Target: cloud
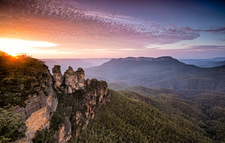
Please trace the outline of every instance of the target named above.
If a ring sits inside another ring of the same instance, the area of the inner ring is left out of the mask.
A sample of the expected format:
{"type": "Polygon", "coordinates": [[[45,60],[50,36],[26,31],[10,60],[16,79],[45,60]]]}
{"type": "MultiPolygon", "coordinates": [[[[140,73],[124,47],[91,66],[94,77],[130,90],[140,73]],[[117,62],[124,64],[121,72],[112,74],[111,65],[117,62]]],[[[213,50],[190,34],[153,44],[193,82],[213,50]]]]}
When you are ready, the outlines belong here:
{"type": "Polygon", "coordinates": [[[168,23],[169,25],[173,27],[178,29],[182,29],[186,31],[199,32],[203,32],[218,33],[225,34],[225,27],[213,27],[206,29],[193,29],[189,27],[178,27],[177,25],[170,23],[168,23]]]}
{"type": "Polygon", "coordinates": [[[215,28],[211,28],[203,31],[207,32],[218,33],[220,33],[225,34],[225,27],[217,27],[215,28]]]}
{"type": "MultiPolygon", "coordinates": [[[[154,44],[169,44],[184,40],[191,40],[196,38],[200,36],[198,31],[191,30],[190,28],[185,27],[181,27],[175,26],[171,24],[162,24],[151,21],[148,21],[129,16],[112,14],[105,12],[101,12],[93,10],[86,9],[81,7],[80,4],[72,0],[16,0],[4,0],[6,10],[2,13],[8,13],[8,17],[6,18],[5,25],[12,25],[12,27],[19,27],[13,24],[22,23],[20,27],[27,27],[23,29],[23,33],[29,37],[29,35],[33,35],[37,37],[41,37],[67,42],[78,42],[79,44],[87,42],[92,43],[102,43],[102,45],[112,44],[111,41],[118,41],[117,43],[120,45],[128,44],[130,45],[135,44],[144,45],[149,43],[154,44]],[[21,14],[22,19],[17,19],[10,16],[10,12],[21,14]],[[36,19],[44,19],[43,21],[39,21],[36,19]],[[21,20],[28,21],[27,24],[21,20]]],[[[15,33],[11,33],[7,30],[6,34],[11,35],[15,35],[15,33]]]]}
{"type": "Polygon", "coordinates": [[[219,45],[221,46],[217,45],[199,45],[195,46],[192,46],[187,49],[194,50],[205,50],[210,51],[208,50],[219,51],[217,50],[222,51],[220,50],[224,51],[225,49],[225,45],[219,45]]]}

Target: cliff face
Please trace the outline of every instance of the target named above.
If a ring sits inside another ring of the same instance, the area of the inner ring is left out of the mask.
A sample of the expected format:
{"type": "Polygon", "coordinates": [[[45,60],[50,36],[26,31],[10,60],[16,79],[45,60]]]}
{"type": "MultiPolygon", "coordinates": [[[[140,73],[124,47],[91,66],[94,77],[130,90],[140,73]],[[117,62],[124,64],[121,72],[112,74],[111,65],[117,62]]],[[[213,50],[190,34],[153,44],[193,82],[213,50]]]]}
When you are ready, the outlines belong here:
{"type": "Polygon", "coordinates": [[[26,132],[27,142],[30,142],[32,138],[34,138],[36,131],[39,130],[46,128],[49,128],[50,124],[50,121],[52,114],[56,109],[58,103],[57,98],[52,97],[54,96],[54,95],[50,93],[46,99],[45,97],[45,101],[42,108],[42,106],[40,106],[41,108],[35,112],[32,113],[30,117],[26,120],[27,131],[26,132]]]}
{"type": "Polygon", "coordinates": [[[70,123],[69,117],[66,117],[63,124],[61,124],[59,129],[55,134],[56,141],[59,143],[64,143],[68,141],[72,136],[71,134],[72,130],[71,121],[70,123]]]}
{"type": "Polygon", "coordinates": [[[30,94],[29,93],[28,98],[29,99],[25,100],[25,107],[21,107],[17,106],[13,112],[16,114],[17,113],[21,114],[26,123],[27,129],[25,135],[26,133],[26,142],[31,142],[31,141],[34,137],[37,130],[41,130],[45,128],[49,128],[50,124],[50,120],[53,112],[55,112],[58,104],[58,99],[56,98],[56,94],[53,89],[53,81],[52,77],[46,66],[44,71],[42,72],[45,74],[45,78],[42,79],[44,80],[40,80],[38,84],[38,82],[31,83],[37,93],[30,94]]]}
{"type": "Polygon", "coordinates": [[[21,114],[25,122],[27,129],[25,133],[26,137],[16,142],[31,142],[37,135],[38,131],[44,131],[50,133],[51,131],[57,143],[64,143],[68,141],[76,142],[77,139],[81,130],[85,130],[87,127],[91,119],[94,118],[100,107],[108,101],[110,101],[110,96],[108,93],[108,88],[107,83],[103,81],[99,81],[95,79],[89,80],[90,79],[85,80],[85,75],[83,69],[79,68],[75,72],[71,67],[62,75],[61,71],[60,66],[55,66],[52,70],[53,75],[51,75],[49,71],[47,66],[42,63],[40,63],[43,68],[37,72],[34,69],[30,76],[32,79],[34,75],[35,79],[28,84],[25,82],[18,85],[21,91],[27,90],[26,99],[22,102],[24,102],[24,106],[13,106],[13,110],[12,110],[14,114],[18,113],[21,114]]]}
{"type": "Polygon", "coordinates": [[[77,138],[80,131],[80,130],[84,130],[86,129],[88,124],[89,124],[90,119],[93,119],[100,108],[103,105],[110,101],[110,95],[108,92],[108,88],[107,83],[103,81],[99,81],[95,79],[91,79],[93,80],[86,80],[86,83],[85,88],[86,94],[84,95],[85,99],[86,100],[82,100],[80,104],[84,107],[83,111],[76,111],[76,117],[75,115],[76,121],[76,136],[77,138]]]}
{"type": "Polygon", "coordinates": [[[109,99],[107,83],[103,81],[97,81],[96,79],[90,80],[85,80],[84,75],[84,71],[81,67],[74,71],[70,66],[64,74],[61,73],[60,66],[56,66],[52,69],[53,75],[51,75],[46,65],[42,61],[23,55],[17,56],[16,58],[0,51],[0,107],[1,125],[1,130],[0,143],[4,138],[3,142],[52,142],[56,141],[61,143],[70,140],[75,142],[81,130],[86,128],[91,118],[93,118],[100,107],[109,99]],[[9,126],[8,124],[14,124],[9,126]]]}
{"type": "Polygon", "coordinates": [[[110,100],[110,96],[108,93],[108,88],[107,83],[103,81],[99,81],[95,79],[89,80],[90,79],[84,80],[84,73],[83,69],[79,68],[75,72],[70,66],[62,77],[60,66],[56,66],[52,69],[54,81],[55,81],[54,86],[56,91],[61,94],[58,95],[59,101],[59,105],[53,117],[51,124],[53,130],[56,130],[54,135],[58,142],[63,143],[69,140],[75,142],[78,136],[80,131],[85,129],[89,123],[90,119],[94,118],[96,113],[101,106],[110,100]],[[60,114],[66,114],[65,116],[61,117],[60,114]],[[67,108],[67,113],[62,113],[66,110],[67,108]],[[56,125],[57,122],[61,122],[60,124],[56,125]],[[59,121],[59,115],[62,119],[59,121]]]}

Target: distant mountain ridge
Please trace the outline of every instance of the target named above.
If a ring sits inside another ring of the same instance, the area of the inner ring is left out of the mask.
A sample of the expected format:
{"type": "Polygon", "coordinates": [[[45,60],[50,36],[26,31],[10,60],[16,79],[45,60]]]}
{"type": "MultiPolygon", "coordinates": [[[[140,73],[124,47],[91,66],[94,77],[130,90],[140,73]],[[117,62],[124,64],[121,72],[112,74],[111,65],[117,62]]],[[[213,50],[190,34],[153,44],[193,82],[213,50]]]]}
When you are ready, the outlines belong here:
{"type": "Polygon", "coordinates": [[[225,57],[217,57],[213,58],[213,60],[218,61],[225,61],[225,57]]]}
{"type": "Polygon", "coordinates": [[[147,61],[151,62],[156,61],[173,61],[174,60],[179,61],[169,56],[164,56],[162,57],[155,58],[149,57],[128,57],[126,58],[112,59],[113,60],[128,61],[147,61]]]}
{"type": "Polygon", "coordinates": [[[216,58],[208,59],[180,59],[180,61],[186,63],[186,64],[190,64],[195,65],[199,67],[208,68],[212,67],[221,66],[225,65],[225,57],[214,57],[216,58]]]}
{"type": "Polygon", "coordinates": [[[87,68],[100,65],[110,60],[109,58],[88,58],[84,59],[42,59],[42,61],[44,61],[47,66],[51,69],[55,66],[53,65],[61,65],[61,68],[62,72],[65,72],[69,66],[70,66],[75,69],[79,68],[79,67],[83,68],[87,68]]]}
{"type": "Polygon", "coordinates": [[[225,91],[225,66],[210,68],[201,68],[194,65],[188,65],[183,63],[178,60],[168,56],[156,58],[142,57],[137,57],[139,58],[132,57],[113,59],[99,66],[94,67],[86,69],[87,76],[94,78],[103,79],[111,83],[122,83],[128,86],[140,85],[148,87],[161,87],[175,89],[175,90],[182,89],[208,89],[212,90],[225,91]]]}
{"type": "Polygon", "coordinates": [[[176,64],[181,63],[178,60],[173,58],[169,56],[164,56],[162,57],[155,58],[147,57],[131,57],[123,58],[115,59],[111,59],[111,60],[107,62],[102,64],[102,66],[107,65],[109,62],[109,64],[116,63],[114,64],[118,63],[116,64],[121,63],[122,65],[122,63],[126,64],[137,63],[138,61],[139,65],[141,61],[141,64],[150,64],[157,63],[155,64],[160,63],[178,63],[176,64]]]}

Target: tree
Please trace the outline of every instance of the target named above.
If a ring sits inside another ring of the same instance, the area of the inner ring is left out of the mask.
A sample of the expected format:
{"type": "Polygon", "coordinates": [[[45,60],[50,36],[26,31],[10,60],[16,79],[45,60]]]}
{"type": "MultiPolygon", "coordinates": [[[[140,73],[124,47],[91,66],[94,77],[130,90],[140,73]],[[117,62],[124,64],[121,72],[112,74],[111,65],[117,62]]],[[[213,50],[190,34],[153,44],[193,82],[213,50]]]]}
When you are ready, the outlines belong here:
{"type": "Polygon", "coordinates": [[[24,120],[22,119],[20,114],[13,114],[2,108],[0,108],[0,140],[3,142],[11,142],[16,140],[20,138],[25,136],[26,126],[24,120]]]}
{"type": "Polygon", "coordinates": [[[37,131],[35,135],[35,138],[32,139],[33,143],[55,143],[56,142],[52,132],[47,130],[48,129],[43,129],[45,130],[37,131]]]}

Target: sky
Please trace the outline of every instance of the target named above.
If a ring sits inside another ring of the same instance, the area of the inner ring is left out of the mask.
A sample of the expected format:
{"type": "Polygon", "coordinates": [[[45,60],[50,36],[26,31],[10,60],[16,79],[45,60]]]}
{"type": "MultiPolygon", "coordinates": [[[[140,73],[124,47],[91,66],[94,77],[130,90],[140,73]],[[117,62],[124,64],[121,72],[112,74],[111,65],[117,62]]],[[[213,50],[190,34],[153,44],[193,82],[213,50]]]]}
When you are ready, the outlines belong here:
{"type": "Polygon", "coordinates": [[[129,57],[131,56],[138,57],[149,57],[170,56],[181,59],[193,58],[196,59],[220,57],[225,57],[225,2],[218,0],[0,0],[0,50],[7,52],[13,55],[20,53],[25,53],[30,56],[37,58],[109,58],[129,57]]]}

